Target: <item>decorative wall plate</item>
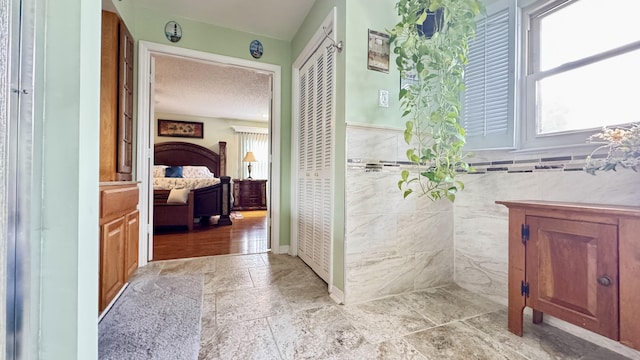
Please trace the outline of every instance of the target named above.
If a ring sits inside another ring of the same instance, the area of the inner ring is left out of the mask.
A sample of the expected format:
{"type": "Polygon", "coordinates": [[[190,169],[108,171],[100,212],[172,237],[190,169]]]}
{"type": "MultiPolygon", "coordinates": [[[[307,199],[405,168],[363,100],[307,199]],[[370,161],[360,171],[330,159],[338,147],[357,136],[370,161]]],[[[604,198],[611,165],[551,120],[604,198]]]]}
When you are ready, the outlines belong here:
{"type": "Polygon", "coordinates": [[[256,40],[253,40],[250,44],[250,53],[254,58],[259,59],[263,54],[263,46],[260,41],[256,40]]]}
{"type": "Polygon", "coordinates": [[[168,40],[172,42],[177,42],[181,39],[182,35],[182,31],[181,27],[177,22],[173,21],[169,21],[165,26],[165,35],[168,40]]]}

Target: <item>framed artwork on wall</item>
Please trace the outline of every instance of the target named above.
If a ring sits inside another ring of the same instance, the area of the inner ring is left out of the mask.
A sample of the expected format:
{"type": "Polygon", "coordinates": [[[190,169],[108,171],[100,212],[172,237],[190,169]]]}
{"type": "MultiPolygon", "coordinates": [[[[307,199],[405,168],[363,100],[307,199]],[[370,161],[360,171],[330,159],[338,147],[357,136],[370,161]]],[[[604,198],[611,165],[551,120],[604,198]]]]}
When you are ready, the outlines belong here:
{"type": "Polygon", "coordinates": [[[369,29],[368,32],[368,54],[367,67],[368,69],[387,73],[389,72],[390,40],[389,34],[387,34],[369,29]]]}
{"type": "Polygon", "coordinates": [[[158,136],[178,137],[197,138],[203,138],[203,122],[193,122],[172,120],[168,120],[158,119],[158,136]]]}

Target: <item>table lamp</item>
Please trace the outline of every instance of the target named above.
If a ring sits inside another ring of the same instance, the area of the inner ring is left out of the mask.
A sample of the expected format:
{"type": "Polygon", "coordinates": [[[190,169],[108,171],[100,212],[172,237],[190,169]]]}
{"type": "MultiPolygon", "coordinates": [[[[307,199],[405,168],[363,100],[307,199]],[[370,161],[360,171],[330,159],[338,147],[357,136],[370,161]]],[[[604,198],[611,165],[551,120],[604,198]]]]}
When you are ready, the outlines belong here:
{"type": "Polygon", "coordinates": [[[253,153],[254,152],[248,151],[250,152],[247,152],[242,161],[244,162],[248,162],[248,179],[252,179],[251,174],[252,167],[251,163],[254,162],[256,162],[256,159],[253,153]]]}

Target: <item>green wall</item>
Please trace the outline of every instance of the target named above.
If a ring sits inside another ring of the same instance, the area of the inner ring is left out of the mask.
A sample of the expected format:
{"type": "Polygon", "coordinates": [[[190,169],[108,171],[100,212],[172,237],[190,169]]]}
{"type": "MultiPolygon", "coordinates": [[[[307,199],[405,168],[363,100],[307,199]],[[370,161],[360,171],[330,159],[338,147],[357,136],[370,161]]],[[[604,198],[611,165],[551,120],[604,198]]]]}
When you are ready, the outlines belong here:
{"type": "Polygon", "coordinates": [[[392,28],[399,19],[396,12],[394,0],[360,0],[358,1],[347,1],[347,29],[346,46],[349,51],[346,60],[347,75],[345,85],[345,117],[350,124],[355,123],[398,128],[404,128],[403,122],[400,117],[401,113],[398,99],[400,83],[399,72],[396,67],[393,52],[390,56],[389,73],[385,73],[367,69],[368,43],[368,29],[384,33],[388,29],[392,28]],[[389,108],[378,107],[378,93],[380,89],[389,90],[389,108]]]}
{"type": "Polygon", "coordinates": [[[35,118],[33,194],[31,220],[33,226],[30,258],[32,275],[32,300],[36,307],[31,312],[31,358],[48,359],[97,359],[98,255],[98,162],[100,65],[100,2],[80,0],[58,0],[54,2],[37,1],[38,13],[38,25],[35,63],[36,67],[35,118]]]}

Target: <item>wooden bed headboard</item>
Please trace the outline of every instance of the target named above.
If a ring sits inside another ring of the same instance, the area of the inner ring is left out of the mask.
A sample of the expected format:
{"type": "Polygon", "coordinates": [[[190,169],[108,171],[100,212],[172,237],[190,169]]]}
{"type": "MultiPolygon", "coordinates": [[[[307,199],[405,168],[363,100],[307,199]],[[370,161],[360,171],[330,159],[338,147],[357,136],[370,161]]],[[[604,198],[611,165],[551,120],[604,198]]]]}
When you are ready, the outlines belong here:
{"type": "Polygon", "coordinates": [[[219,154],[199,145],[183,142],[170,142],[158,143],[154,145],[154,164],[158,165],[179,166],[205,166],[214,173],[216,177],[226,176],[226,142],[221,141],[219,144],[219,154]]]}

